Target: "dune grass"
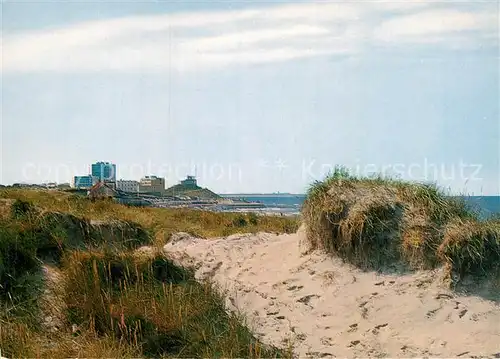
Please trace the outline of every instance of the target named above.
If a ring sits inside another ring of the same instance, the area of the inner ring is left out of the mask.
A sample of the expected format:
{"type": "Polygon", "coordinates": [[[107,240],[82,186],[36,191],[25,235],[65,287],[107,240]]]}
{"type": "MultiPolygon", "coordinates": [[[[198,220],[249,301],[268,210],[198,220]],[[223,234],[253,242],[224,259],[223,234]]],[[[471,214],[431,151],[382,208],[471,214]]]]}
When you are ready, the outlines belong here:
{"type": "Polygon", "coordinates": [[[409,269],[419,269],[432,268],[443,264],[460,277],[469,274],[482,274],[497,270],[500,266],[500,221],[494,219],[481,221],[477,212],[467,206],[463,199],[448,196],[435,185],[417,183],[382,177],[361,178],[351,175],[346,169],[339,167],[323,181],[316,182],[309,188],[302,215],[306,224],[308,240],[314,248],[321,248],[331,253],[335,253],[361,267],[380,270],[392,264],[402,265],[409,269]]]}
{"type": "Polygon", "coordinates": [[[106,201],[93,203],[75,195],[62,192],[6,189],[0,191],[0,345],[1,353],[9,358],[26,357],[142,357],[161,358],[180,357],[291,357],[291,351],[265,346],[257,340],[246,326],[243,316],[226,311],[223,295],[210,283],[197,283],[192,273],[175,265],[162,256],[159,250],[172,233],[183,231],[201,237],[222,236],[240,232],[291,232],[296,230],[298,222],[290,218],[204,212],[192,210],[177,210],[128,207],[106,201]],[[58,273],[61,279],[56,280],[47,274],[47,266],[58,273]],[[58,307],[56,311],[46,309],[47,302],[58,307]],[[139,246],[148,245],[149,251],[135,251],[139,246]],[[49,289],[55,286],[62,295],[56,295],[49,289]],[[46,326],[47,319],[59,324],[46,326]],[[49,316],[62,315],[54,321],[49,316]]]}
{"type": "Polygon", "coordinates": [[[119,342],[124,342],[139,352],[149,357],[170,356],[195,357],[242,357],[252,356],[277,357],[278,352],[261,345],[256,341],[237,315],[226,313],[223,298],[215,291],[210,283],[201,284],[196,282],[191,274],[175,266],[160,254],[143,257],[125,253],[114,255],[103,253],[75,252],[64,261],[67,278],[65,290],[70,322],[77,323],[81,329],[115,338],[119,342]],[[260,355],[251,355],[252,351],[260,355]]]}
{"type": "Polygon", "coordinates": [[[448,263],[452,264],[454,270],[461,276],[469,273],[478,274],[486,274],[493,269],[498,271],[500,268],[500,221],[493,219],[482,221],[477,221],[468,219],[456,218],[447,225],[444,232],[443,241],[438,248],[437,254],[440,259],[448,263]]]}
{"type": "Polygon", "coordinates": [[[243,232],[255,232],[262,231],[267,232],[294,233],[298,227],[298,220],[289,217],[267,216],[257,216],[253,214],[221,213],[189,209],[171,209],[143,207],[130,207],[118,204],[112,201],[100,201],[93,203],[81,196],[70,193],[57,191],[28,190],[18,189],[1,189],[0,194],[0,199],[17,200],[31,203],[42,211],[58,212],[92,220],[113,221],[120,220],[126,222],[135,223],[146,229],[159,244],[164,244],[171,234],[177,232],[186,232],[198,237],[205,238],[224,236],[243,232]]]}

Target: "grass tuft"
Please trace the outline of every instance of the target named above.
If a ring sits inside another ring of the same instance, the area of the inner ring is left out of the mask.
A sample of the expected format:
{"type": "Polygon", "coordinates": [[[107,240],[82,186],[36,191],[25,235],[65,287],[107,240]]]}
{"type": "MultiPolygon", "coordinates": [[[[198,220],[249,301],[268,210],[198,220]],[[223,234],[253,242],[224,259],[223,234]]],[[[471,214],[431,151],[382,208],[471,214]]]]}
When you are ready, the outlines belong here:
{"type": "Polygon", "coordinates": [[[465,220],[457,218],[446,226],[443,241],[438,249],[438,256],[443,260],[451,264],[456,272],[463,276],[468,273],[486,275],[500,268],[500,222],[495,220],[488,220],[483,222],[470,220],[465,220]]]}
{"type": "Polygon", "coordinates": [[[280,353],[275,349],[263,346],[255,340],[238,316],[226,312],[223,299],[209,283],[197,283],[192,274],[176,266],[158,253],[146,258],[129,253],[114,254],[102,253],[75,252],[64,261],[67,275],[66,287],[69,321],[88,331],[115,338],[119,342],[124,342],[150,358],[165,355],[175,355],[193,357],[237,357],[248,356],[248,347],[259,347],[261,354],[267,357],[276,357],[280,353]]]}
{"type": "Polygon", "coordinates": [[[444,263],[453,272],[461,277],[470,274],[476,274],[494,270],[500,261],[500,222],[493,219],[480,222],[478,212],[467,206],[463,199],[448,196],[435,185],[409,182],[380,176],[365,178],[352,176],[345,168],[339,167],[322,181],[315,182],[308,190],[302,214],[307,230],[307,237],[313,248],[319,248],[338,255],[363,268],[380,270],[392,264],[401,265],[409,269],[431,268],[444,263]]]}

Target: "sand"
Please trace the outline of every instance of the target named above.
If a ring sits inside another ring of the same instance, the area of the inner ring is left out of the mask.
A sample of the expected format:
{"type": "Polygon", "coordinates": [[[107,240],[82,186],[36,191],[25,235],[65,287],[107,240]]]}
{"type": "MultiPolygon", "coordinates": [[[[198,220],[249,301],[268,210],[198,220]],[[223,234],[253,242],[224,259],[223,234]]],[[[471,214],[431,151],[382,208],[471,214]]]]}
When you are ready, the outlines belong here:
{"type": "Polygon", "coordinates": [[[302,228],[296,235],[278,235],[261,233],[253,235],[238,235],[210,240],[194,238],[186,234],[176,234],[164,248],[167,255],[180,265],[196,267],[196,276],[200,279],[210,278],[222,289],[227,291],[228,308],[245,313],[249,325],[263,342],[279,346],[293,345],[295,354],[301,357],[456,357],[500,357],[500,303],[475,296],[462,296],[447,289],[443,282],[443,270],[415,272],[407,274],[381,274],[373,272],[364,272],[327,255],[317,252],[308,253],[304,244],[304,236],[302,228]]]}
{"type": "Polygon", "coordinates": [[[56,267],[48,264],[42,264],[43,278],[45,285],[44,291],[39,297],[42,321],[42,329],[46,332],[56,332],[65,326],[66,319],[66,309],[64,297],[65,297],[63,282],[64,277],[60,270],[56,267]]]}

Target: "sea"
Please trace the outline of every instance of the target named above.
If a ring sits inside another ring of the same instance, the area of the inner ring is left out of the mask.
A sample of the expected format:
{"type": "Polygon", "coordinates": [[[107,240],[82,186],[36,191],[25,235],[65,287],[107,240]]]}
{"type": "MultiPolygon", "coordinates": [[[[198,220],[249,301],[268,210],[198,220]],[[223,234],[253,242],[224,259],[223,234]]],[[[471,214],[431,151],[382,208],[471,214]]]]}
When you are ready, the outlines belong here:
{"type": "MultiPolygon", "coordinates": [[[[278,213],[286,215],[292,215],[300,213],[301,208],[304,202],[306,196],[302,194],[231,194],[229,195],[223,195],[223,197],[232,198],[238,198],[250,202],[256,202],[261,203],[265,206],[258,211],[269,213],[278,213]]],[[[495,214],[500,214],[500,196],[465,196],[464,199],[472,209],[477,210],[482,218],[488,218],[495,214]]]]}

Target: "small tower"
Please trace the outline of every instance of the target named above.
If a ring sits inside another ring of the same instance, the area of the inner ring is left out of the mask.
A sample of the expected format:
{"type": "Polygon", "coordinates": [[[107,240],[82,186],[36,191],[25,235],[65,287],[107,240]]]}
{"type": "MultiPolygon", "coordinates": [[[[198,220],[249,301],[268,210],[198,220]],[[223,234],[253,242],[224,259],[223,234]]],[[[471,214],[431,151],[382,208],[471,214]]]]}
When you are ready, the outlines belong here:
{"type": "Polygon", "coordinates": [[[186,179],[185,179],[180,182],[182,186],[190,188],[197,188],[197,181],[195,176],[187,175],[186,179]]]}

